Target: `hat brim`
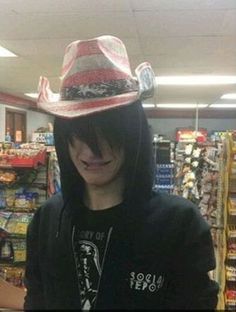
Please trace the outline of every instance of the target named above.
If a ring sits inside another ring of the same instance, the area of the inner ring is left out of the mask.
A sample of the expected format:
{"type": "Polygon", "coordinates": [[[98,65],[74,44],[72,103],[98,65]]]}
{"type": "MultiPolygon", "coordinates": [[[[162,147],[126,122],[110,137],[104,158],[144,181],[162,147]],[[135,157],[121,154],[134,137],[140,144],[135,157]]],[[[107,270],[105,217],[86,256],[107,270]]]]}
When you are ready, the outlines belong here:
{"type": "Polygon", "coordinates": [[[39,102],[38,105],[41,109],[51,114],[62,118],[66,118],[70,119],[87,115],[101,112],[117,108],[131,104],[139,99],[139,92],[130,92],[128,93],[122,94],[110,97],[96,98],[92,98],[85,100],[62,101],[48,102],[39,102]]]}

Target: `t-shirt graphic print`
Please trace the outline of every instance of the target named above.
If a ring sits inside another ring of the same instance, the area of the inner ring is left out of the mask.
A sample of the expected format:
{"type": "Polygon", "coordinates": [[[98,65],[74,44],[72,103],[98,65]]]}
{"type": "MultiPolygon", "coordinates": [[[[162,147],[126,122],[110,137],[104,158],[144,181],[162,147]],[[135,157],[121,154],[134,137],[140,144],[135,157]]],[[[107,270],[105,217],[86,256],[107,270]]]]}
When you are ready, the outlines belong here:
{"type": "Polygon", "coordinates": [[[98,292],[104,258],[107,246],[109,242],[109,238],[111,230],[112,229],[108,229],[102,232],[98,231],[94,231],[82,230],[76,229],[75,232],[73,241],[75,258],[76,264],[79,283],[80,292],[81,308],[83,310],[88,311],[94,308],[98,292]]]}
{"type": "Polygon", "coordinates": [[[113,227],[120,218],[122,211],[122,205],[118,205],[107,209],[95,211],[87,209],[86,213],[74,227],[73,234],[73,248],[76,265],[79,284],[80,297],[81,305],[81,309],[88,311],[96,308],[97,295],[99,297],[99,289],[103,266],[109,246],[111,236],[113,231],[113,227]]]}
{"type": "Polygon", "coordinates": [[[80,284],[80,291],[81,295],[82,309],[86,310],[90,310],[94,303],[96,298],[99,280],[101,275],[101,268],[99,255],[99,251],[96,245],[91,242],[84,240],[79,240],[79,265],[78,272],[80,284]]]}

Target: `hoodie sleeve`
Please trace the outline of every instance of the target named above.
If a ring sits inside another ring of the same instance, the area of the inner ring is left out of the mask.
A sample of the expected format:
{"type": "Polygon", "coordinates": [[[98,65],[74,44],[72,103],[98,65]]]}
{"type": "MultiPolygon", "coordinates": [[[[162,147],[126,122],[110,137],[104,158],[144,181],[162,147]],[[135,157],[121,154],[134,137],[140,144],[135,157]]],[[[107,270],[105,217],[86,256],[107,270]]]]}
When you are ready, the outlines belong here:
{"type": "Polygon", "coordinates": [[[24,306],[24,310],[41,310],[45,309],[44,303],[43,290],[43,285],[40,272],[39,259],[39,235],[40,213],[40,209],[38,209],[28,227],[27,234],[27,256],[25,276],[25,284],[27,291],[25,298],[24,306]]]}
{"type": "Polygon", "coordinates": [[[183,232],[181,247],[177,252],[175,262],[175,271],[172,288],[173,288],[173,292],[177,297],[179,302],[179,306],[187,310],[194,309],[214,310],[216,308],[218,299],[217,299],[219,288],[217,283],[210,279],[208,271],[215,269],[215,259],[214,250],[210,228],[206,221],[202,217],[197,207],[191,205],[185,212],[183,224],[182,222],[183,232]]]}

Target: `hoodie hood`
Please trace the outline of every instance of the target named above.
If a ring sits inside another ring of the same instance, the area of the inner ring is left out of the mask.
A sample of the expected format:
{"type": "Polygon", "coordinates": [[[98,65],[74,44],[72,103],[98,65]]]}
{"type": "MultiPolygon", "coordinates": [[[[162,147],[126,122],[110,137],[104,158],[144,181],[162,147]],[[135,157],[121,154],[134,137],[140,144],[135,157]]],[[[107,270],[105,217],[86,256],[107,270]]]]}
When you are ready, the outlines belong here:
{"type": "MultiPolygon", "coordinates": [[[[153,181],[153,157],[151,139],[149,128],[146,117],[143,110],[141,101],[127,107],[105,115],[101,115],[95,120],[87,119],[89,124],[92,120],[93,125],[100,127],[105,134],[109,130],[113,133],[117,133],[118,129],[123,140],[125,155],[124,167],[125,181],[124,201],[130,210],[127,214],[137,214],[137,206],[141,206],[140,203],[149,199],[151,196],[153,181]]],[[[65,203],[73,202],[73,205],[67,205],[69,208],[76,211],[72,213],[79,214],[84,207],[83,203],[84,183],[82,178],[79,174],[70,157],[68,145],[69,137],[72,131],[76,130],[76,123],[73,125],[66,120],[59,118],[55,118],[54,127],[54,132],[55,146],[57,154],[60,171],[62,196],[65,203]]],[[[78,123],[79,131],[85,131],[80,128],[84,121],[74,121],[78,123]]],[[[115,140],[117,134],[111,139],[115,140]]],[[[85,127],[87,127],[87,123],[85,123],[85,127]]]]}

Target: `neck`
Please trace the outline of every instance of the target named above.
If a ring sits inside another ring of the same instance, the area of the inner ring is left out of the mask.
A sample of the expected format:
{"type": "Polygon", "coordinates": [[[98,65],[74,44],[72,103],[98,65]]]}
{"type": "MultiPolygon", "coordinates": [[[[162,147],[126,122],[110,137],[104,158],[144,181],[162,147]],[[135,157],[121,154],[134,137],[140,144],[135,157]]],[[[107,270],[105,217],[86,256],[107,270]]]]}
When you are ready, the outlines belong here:
{"type": "Polygon", "coordinates": [[[87,207],[92,210],[103,210],[117,205],[121,203],[123,200],[124,183],[122,177],[118,177],[115,181],[110,183],[107,185],[100,186],[94,185],[86,185],[85,190],[84,198],[84,202],[87,207]]]}

